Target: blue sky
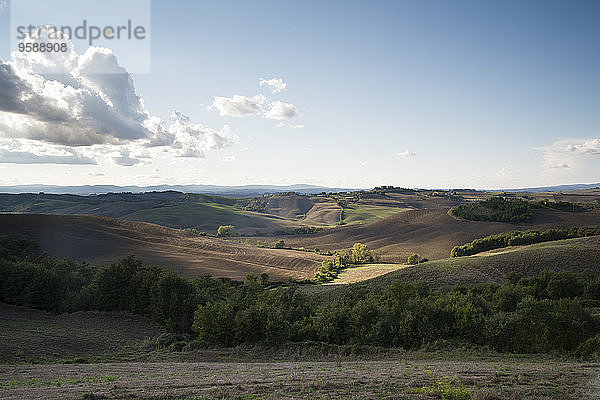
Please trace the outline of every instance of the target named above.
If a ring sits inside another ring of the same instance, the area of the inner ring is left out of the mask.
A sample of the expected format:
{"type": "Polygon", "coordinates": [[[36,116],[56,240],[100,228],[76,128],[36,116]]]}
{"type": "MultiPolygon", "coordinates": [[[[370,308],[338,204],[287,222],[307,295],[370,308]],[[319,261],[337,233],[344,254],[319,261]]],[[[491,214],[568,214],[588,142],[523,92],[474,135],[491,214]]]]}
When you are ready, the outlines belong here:
{"type": "MultiPolygon", "coordinates": [[[[279,184],[306,183],[352,187],[370,187],[383,184],[416,187],[450,187],[502,188],[600,182],[600,3],[593,1],[493,1],[374,1],[271,1],[153,1],[151,27],[151,74],[133,72],[135,87],[148,113],[167,121],[172,110],[177,110],[196,123],[220,133],[227,124],[228,144],[204,149],[202,157],[144,155],[141,162],[118,164],[121,157],[85,164],[7,163],[15,158],[6,156],[0,167],[0,184],[58,182],[64,184],[136,183],[279,184]],[[220,112],[214,98],[232,99],[237,95],[256,100],[261,111],[243,116],[220,112]],[[266,117],[276,101],[296,107],[292,118],[266,117]],[[287,86],[277,94],[259,80],[280,78],[287,86]]],[[[8,11],[0,17],[3,36],[8,36],[8,11]]],[[[0,49],[1,58],[9,61],[8,38],[0,49]]],[[[128,151],[131,159],[142,148],[132,141],[128,151]]],[[[93,159],[88,147],[75,148],[93,159]]],[[[40,143],[49,143],[47,137],[35,136],[40,143]]]]}

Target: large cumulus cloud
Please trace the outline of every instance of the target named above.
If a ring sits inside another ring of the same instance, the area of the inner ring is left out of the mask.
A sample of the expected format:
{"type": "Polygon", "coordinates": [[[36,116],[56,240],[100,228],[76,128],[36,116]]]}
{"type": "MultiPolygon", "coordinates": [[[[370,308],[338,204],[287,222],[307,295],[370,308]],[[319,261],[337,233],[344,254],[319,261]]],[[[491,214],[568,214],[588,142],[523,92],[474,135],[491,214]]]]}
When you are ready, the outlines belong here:
{"type": "MultiPolygon", "coordinates": [[[[156,148],[173,156],[194,157],[204,157],[207,150],[225,147],[233,142],[227,126],[217,131],[194,122],[182,114],[175,112],[170,120],[164,121],[148,112],[141,97],[136,89],[135,82],[130,72],[120,64],[110,49],[91,47],[83,54],[77,54],[68,38],[63,40],[67,47],[66,52],[13,52],[10,60],[0,60],[0,138],[20,140],[29,140],[72,148],[91,146],[111,146],[113,151],[125,146],[156,148]]],[[[31,42],[47,42],[50,27],[25,40],[31,42]]],[[[129,151],[121,151],[122,158],[112,158],[123,166],[136,164],[129,158],[129,151]]],[[[9,160],[15,157],[0,157],[9,160]]]]}

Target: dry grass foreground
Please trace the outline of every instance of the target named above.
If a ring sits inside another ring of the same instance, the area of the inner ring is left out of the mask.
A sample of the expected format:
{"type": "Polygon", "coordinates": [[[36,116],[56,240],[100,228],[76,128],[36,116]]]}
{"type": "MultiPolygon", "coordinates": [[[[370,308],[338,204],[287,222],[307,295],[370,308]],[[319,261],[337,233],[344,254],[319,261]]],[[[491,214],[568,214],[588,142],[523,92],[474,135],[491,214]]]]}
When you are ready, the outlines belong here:
{"type": "Polygon", "coordinates": [[[260,274],[267,273],[272,280],[279,280],[312,278],[324,257],[314,253],[279,249],[264,249],[214,238],[197,236],[190,233],[153,224],[120,220],[106,217],[0,214],[0,235],[13,234],[28,236],[39,242],[41,249],[56,257],[68,257],[89,262],[93,264],[106,264],[133,253],[147,264],[174,269],[183,275],[190,277],[202,274],[243,280],[248,273],[260,274]]]}
{"type": "Polygon", "coordinates": [[[478,400],[505,399],[568,400],[597,399],[600,392],[599,364],[567,361],[534,357],[530,358],[488,357],[466,360],[441,356],[429,358],[422,354],[393,361],[285,362],[252,363],[186,362],[95,364],[63,365],[0,365],[0,398],[8,400],[41,399],[230,399],[465,399],[478,400]]]}
{"type": "Polygon", "coordinates": [[[0,366],[0,399],[142,399],[146,400],[193,399],[466,399],[474,400],[509,399],[595,399],[600,393],[600,364],[596,362],[581,362],[548,356],[511,356],[466,349],[452,351],[408,352],[398,349],[358,349],[352,353],[326,346],[310,348],[311,344],[296,344],[280,349],[257,348],[209,349],[186,352],[171,352],[150,347],[145,339],[162,331],[141,318],[121,313],[82,313],[55,315],[25,308],[0,304],[0,352],[3,362],[0,366]]]}

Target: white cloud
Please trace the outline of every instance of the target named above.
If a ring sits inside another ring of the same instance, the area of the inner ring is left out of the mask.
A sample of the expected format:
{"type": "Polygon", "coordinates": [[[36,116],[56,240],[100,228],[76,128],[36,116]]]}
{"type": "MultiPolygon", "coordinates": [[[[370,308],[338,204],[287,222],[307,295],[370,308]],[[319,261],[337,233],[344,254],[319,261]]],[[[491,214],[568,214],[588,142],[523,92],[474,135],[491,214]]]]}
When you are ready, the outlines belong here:
{"type": "Polygon", "coordinates": [[[54,164],[77,165],[95,165],[96,161],[92,159],[73,152],[71,155],[65,156],[40,155],[28,152],[19,152],[0,150],[0,163],[21,164],[54,164]]]}
{"type": "Polygon", "coordinates": [[[288,127],[292,129],[303,129],[304,127],[304,125],[302,124],[292,125],[288,125],[282,122],[280,122],[276,125],[278,129],[279,128],[288,127]]]}
{"type": "Polygon", "coordinates": [[[582,155],[600,155],[600,139],[594,138],[590,139],[569,143],[564,147],[565,152],[582,155]]]}
{"type": "MultiPolygon", "coordinates": [[[[214,97],[212,103],[208,108],[218,111],[220,116],[239,117],[255,115],[270,119],[285,120],[300,116],[300,112],[294,104],[282,102],[278,100],[268,101],[266,97],[260,94],[250,97],[239,94],[236,94],[231,97],[214,97]]],[[[268,86],[276,94],[284,90],[287,85],[281,78],[273,78],[259,80],[260,86],[268,86]]],[[[303,125],[296,125],[291,128],[300,129],[303,125]]],[[[286,125],[282,123],[278,123],[278,129],[286,125]]]]}
{"type": "Polygon", "coordinates": [[[513,172],[511,168],[507,166],[501,168],[497,175],[498,175],[498,178],[502,180],[506,180],[511,178],[513,174],[513,172]]]}
{"type": "Polygon", "coordinates": [[[0,140],[0,163],[21,164],[55,164],[78,165],[93,165],[97,164],[97,160],[92,156],[80,150],[64,146],[49,145],[27,140],[11,140],[0,140]]]}
{"type": "Polygon", "coordinates": [[[600,155],[600,138],[590,138],[588,139],[567,139],[554,142],[551,146],[544,147],[537,149],[547,153],[551,153],[571,155],[600,155]]]}
{"type": "Polygon", "coordinates": [[[408,157],[416,156],[416,152],[409,151],[408,149],[403,152],[398,153],[398,156],[403,158],[408,157]]]}
{"type": "Polygon", "coordinates": [[[185,157],[205,157],[205,152],[208,150],[223,148],[236,141],[235,136],[231,134],[228,125],[224,125],[220,131],[205,127],[198,123],[192,123],[188,117],[174,110],[171,114],[171,122],[167,130],[167,135],[174,138],[174,146],[178,151],[178,156],[185,157]]]}
{"type": "Polygon", "coordinates": [[[251,97],[235,94],[231,98],[223,97],[215,97],[211,106],[214,109],[218,111],[220,116],[226,116],[239,117],[251,115],[259,115],[264,112],[263,105],[266,100],[265,96],[259,95],[251,97]]]}
{"type": "Polygon", "coordinates": [[[299,116],[299,110],[295,105],[278,101],[271,102],[265,108],[266,98],[262,95],[258,95],[251,97],[236,94],[231,97],[214,97],[213,101],[210,108],[218,111],[220,116],[237,117],[241,117],[253,115],[260,115],[266,118],[280,120],[284,120],[299,116]]]}
{"type": "Polygon", "coordinates": [[[232,162],[236,160],[236,159],[235,155],[227,155],[220,158],[220,161],[225,162],[232,162]]]}
{"type": "Polygon", "coordinates": [[[113,161],[117,164],[123,166],[133,166],[142,162],[140,159],[136,158],[131,153],[128,149],[122,149],[119,156],[112,157],[113,161]]]}
{"type": "MultiPolygon", "coordinates": [[[[110,49],[91,47],[82,55],[76,53],[71,42],[64,38],[67,48],[67,52],[12,52],[12,61],[0,60],[0,85],[2,92],[0,99],[0,138],[25,139],[72,148],[102,145],[123,147],[132,144],[143,147],[158,147],[172,156],[203,157],[208,149],[229,146],[234,140],[226,126],[219,131],[205,127],[178,113],[171,121],[166,122],[148,112],[141,97],[137,92],[134,80],[130,72],[120,64],[110,49]]],[[[25,39],[31,42],[48,42],[49,29],[42,29],[40,35],[25,39]]],[[[117,162],[128,165],[133,162],[123,152],[117,162]]],[[[39,159],[34,157],[31,161],[41,162],[44,158],[39,159]]]]}
{"type": "Polygon", "coordinates": [[[270,79],[261,79],[259,82],[260,86],[266,86],[270,87],[274,94],[279,93],[286,89],[287,85],[281,78],[272,78],[270,79]]]}
{"type": "Polygon", "coordinates": [[[558,163],[556,164],[548,165],[548,168],[557,169],[569,169],[570,167],[568,164],[564,163],[558,163]]]}
{"type": "Polygon", "coordinates": [[[589,138],[587,139],[568,139],[556,141],[552,145],[535,149],[543,152],[544,161],[543,165],[545,169],[569,169],[581,166],[585,159],[591,160],[600,154],[600,138],[589,138]]]}
{"type": "Polygon", "coordinates": [[[280,101],[275,101],[270,104],[270,109],[262,115],[266,118],[280,120],[284,120],[299,116],[299,112],[298,108],[294,105],[289,103],[285,103],[280,101]]]}

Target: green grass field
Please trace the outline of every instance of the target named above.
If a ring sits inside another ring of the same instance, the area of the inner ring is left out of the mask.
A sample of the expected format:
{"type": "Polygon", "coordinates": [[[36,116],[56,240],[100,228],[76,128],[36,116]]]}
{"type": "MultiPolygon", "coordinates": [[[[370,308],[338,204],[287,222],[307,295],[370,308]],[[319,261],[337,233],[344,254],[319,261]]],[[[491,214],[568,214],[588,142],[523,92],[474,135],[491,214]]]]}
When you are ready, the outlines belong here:
{"type": "Polygon", "coordinates": [[[173,202],[160,207],[146,209],[138,211],[130,215],[128,219],[144,221],[176,228],[192,228],[214,234],[220,225],[234,225],[239,232],[246,233],[253,233],[286,228],[291,224],[285,219],[269,215],[243,210],[243,204],[235,199],[216,196],[198,195],[189,195],[190,200],[186,202],[173,202]]]}
{"type": "Polygon", "coordinates": [[[343,212],[342,225],[359,224],[367,224],[390,216],[406,210],[405,208],[380,206],[372,205],[352,204],[344,207],[343,212]]]}

